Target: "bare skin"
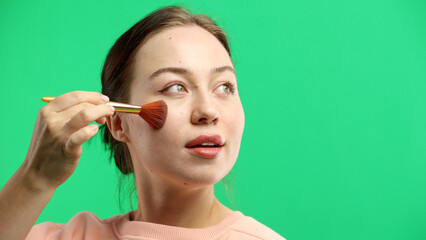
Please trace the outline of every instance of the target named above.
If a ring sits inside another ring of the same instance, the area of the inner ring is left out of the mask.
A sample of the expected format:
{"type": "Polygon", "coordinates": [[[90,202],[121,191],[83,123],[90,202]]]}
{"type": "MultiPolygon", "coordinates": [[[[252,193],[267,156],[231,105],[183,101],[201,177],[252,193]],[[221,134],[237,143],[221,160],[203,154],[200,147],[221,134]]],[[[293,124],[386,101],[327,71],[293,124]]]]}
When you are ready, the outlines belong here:
{"type": "Polygon", "coordinates": [[[87,125],[94,121],[101,124],[105,123],[107,117],[112,115],[114,111],[104,103],[109,99],[104,99],[100,93],[88,92],[71,92],[57,98],[42,108],[38,114],[33,135],[27,155],[23,163],[2,189],[0,193],[0,218],[2,222],[0,226],[0,239],[24,239],[58,187],[69,178],[76,168],[82,153],[82,144],[95,135],[98,131],[98,125],[87,125]]]}
{"type": "Polygon", "coordinates": [[[215,225],[233,212],[220,203],[214,195],[214,184],[227,175],[234,165],[237,158],[244,126],[244,113],[236,87],[237,83],[232,61],[225,49],[213,35],[198,26],[174,27],[157,33],[142,46],[137,54],[130,92],[130,100],[132,104],[140,105],[157,100],[164,100],[169,108],[166,122],[161,130],[153,130],[137,116],[118,114],[106,119],[111,132],[116,139],[126,143],[129,148],[135,171],[135,179],[139,201],[138,209],[134,213],[133,220],[190,228],[201,228],[215,225]],[[225,142],[222,152],[212,160],[191,154],[184,146],[191,140],[200,135],[217,135],[221,136],[225,142]],[[186,71],[167,72],[151,77],[157,70],[163,68],[179,68],[186,71]],[[234,93],[230,91],[230,83],[235,89],[234,93]],[[220,68],[223,71],[214,71],[220,68]]]}
{"type": "Polygon", "coordinates": [[[169,107],[166,124],[159,130],[154,130],[137,115],[115,114],[99,93],[87,92],[71,92],[58,97],[40,110],[29,149],[24,162],[0,192],[0,239],[24,239],[55,191],[74,172],[82,153],[82,144],[95,135],[98,131],[98,126],[89,124],[94,121],[100,124],[107,123],[112,135],[118,140],[126,143],[129,148],[135,171],[135,177],[139,200],[138,208],[131,216],[131,220],[148,222],[188,228],[201,228],[215,225],[233,212],[218,201],[214,195],[214,184],[222,179],[233,167],[237,158],[244,126],[244,114],[236,86],[236,78],[231,59],[226,51],[216,38],[202,28],[194,26],[172,28],[156,34],[141,47],[137,59],[130,95],[131,103],[139,105],[157,100],[164,100],[169,107]],[[220,154],[213,159],[206,159],[189,152],[184,146],[198,135],[220,135],[224,140],[225,144],[220,154]],[[148,79],[154,72],[163,67],[176,67],[185,69],[189,74],[164,73],[148,79]]]}

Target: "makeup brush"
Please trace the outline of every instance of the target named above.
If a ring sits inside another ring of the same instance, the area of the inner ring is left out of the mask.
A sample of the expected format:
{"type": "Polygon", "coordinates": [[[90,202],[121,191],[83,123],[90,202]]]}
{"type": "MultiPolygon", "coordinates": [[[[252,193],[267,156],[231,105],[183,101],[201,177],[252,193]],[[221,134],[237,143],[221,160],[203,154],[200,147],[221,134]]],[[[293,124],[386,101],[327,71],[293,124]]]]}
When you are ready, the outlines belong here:
{"type": "MultiPolygon", "coordinates": [[[[163,126],[166,119],[167,113],[167,104],[163,100],[159,100],[154,102],[148,103],[141,106],[134,105],[116,102],[107,102],[106,104],[114,107],[116,112],[130,113],[137,114],[141,117],[154,129],[159,129],[163,126]]],[[[56,97],[42,97],[41,100],[45,102],[50,102],[56,97]]]]}

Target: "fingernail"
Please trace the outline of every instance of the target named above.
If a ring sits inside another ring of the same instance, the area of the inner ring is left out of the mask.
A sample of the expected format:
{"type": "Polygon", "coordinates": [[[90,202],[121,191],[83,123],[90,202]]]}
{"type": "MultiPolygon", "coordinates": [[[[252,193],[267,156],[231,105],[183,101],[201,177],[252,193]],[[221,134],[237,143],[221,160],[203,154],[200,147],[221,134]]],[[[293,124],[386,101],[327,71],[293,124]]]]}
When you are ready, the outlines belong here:
{"type": "Polygon", "coordinates": [[[91,126],[90,124],[90,128],[94,131],[97,131],[98,130],[98,126],[96,124],[92,124],[91,126]]]}
{"type": "Polygon", "coordinates": [[[110,109],[113,111],[115,111],[115,108],[113,106],[109,105],[110,109]]]}
{"type": "Polygon", "coordinates": [[[106,102],[108,102],[110,100],[108,96],[104,95],[102,95],[102,99],[106,102]]]}

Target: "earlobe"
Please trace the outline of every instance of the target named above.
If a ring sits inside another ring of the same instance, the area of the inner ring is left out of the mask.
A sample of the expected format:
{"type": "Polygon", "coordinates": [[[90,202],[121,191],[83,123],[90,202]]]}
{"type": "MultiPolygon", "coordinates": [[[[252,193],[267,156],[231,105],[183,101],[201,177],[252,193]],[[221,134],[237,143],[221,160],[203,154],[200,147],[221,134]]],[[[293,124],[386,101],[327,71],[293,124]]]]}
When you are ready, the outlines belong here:
{"type": "Polygon", "coordinates": [[[123,142],[128,142],[128,139],[123,127],[123,123],[120,114],[115,113],[113,116],[107,117],[107,126],[113,137],[117,140],[123,142]]]}

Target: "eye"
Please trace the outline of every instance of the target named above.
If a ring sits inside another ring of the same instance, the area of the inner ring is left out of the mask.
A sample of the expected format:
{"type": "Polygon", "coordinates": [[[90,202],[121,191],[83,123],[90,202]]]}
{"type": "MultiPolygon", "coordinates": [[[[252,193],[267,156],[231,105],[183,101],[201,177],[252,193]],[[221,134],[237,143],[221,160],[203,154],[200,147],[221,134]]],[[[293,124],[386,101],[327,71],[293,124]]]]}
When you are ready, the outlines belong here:
{"type": "Polygon", "coordinates": [[[224,85],[219,86],[217,89],[218,90],[222,92],[224,92],[229,93],[230,91],[230,90],[229,86],[224,84],[224,85]]]}
{"type": "Polygon", "coordinates": [[[235,89],[233,84],[231,82],[227,82],[221,85],[217,88],[216,89],[215,91],[225,93],[234,93],[234,89],[235,89]]]}
{"type": "Polygon", "coordinates": [[[161,93],[166,92],[186,92],[186,91],[185,87],[181,84],[175,84],[173,85],[172,85],[160,91],[161,93]]]}

